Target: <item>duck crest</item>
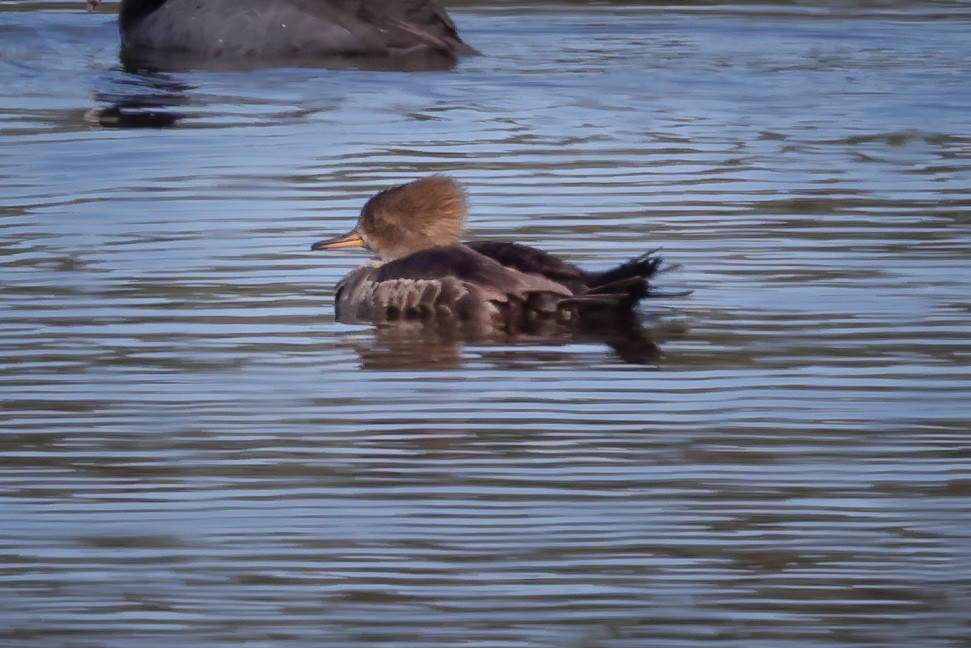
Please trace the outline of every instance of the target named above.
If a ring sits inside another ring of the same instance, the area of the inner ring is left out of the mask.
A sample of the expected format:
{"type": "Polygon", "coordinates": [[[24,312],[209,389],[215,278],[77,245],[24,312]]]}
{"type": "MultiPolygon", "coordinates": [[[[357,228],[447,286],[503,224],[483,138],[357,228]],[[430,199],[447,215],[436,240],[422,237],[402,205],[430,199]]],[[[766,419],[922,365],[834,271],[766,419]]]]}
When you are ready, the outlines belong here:
{"type": "Polygon", "coordinates": [[[379,254],[382,260],[389,261],[404,257],[422,250],[456,244],[461,233],[466,212],[465,193],[459,184],[449,177],[436,175],[380,192],[368,201],[362,211],[358,228],[370,248],[379,254]]]}

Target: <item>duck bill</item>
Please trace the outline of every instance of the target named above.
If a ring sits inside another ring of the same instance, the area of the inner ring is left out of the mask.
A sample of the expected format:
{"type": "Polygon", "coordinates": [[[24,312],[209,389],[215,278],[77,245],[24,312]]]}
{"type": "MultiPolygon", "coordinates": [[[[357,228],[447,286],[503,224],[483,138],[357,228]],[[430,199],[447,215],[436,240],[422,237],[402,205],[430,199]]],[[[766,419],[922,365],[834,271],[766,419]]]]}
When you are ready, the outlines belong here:
{"type": "Polygon", "coordinates": [[[311,250],[328,250],[355,247],[365,247],[364,241],[356,230],[344,235],[334,238],[316,242],[311,246],[311,250]]]}

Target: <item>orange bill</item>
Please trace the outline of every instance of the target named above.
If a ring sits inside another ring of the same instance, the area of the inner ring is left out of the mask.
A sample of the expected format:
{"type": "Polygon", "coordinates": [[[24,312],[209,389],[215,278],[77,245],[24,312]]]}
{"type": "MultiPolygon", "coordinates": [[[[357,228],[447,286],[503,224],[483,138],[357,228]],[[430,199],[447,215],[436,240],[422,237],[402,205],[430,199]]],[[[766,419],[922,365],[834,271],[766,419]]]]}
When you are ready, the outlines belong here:
{"type": "Polygon", "coordinates": [[[328,250],[352,247],[365,247],[364,241],[355,230],[347,234],[331,239],[324,240],[316,242],[311,246],[311,250],[328,250]]]}

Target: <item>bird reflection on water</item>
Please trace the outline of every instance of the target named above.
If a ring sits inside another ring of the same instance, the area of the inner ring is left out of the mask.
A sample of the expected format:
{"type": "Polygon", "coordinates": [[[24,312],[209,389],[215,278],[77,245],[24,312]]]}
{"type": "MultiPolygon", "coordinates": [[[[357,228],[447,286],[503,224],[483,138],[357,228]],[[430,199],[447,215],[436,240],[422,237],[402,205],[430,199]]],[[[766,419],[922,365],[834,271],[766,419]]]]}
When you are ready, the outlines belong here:
{"type": "Polygon", "coordinates": [[[422,326],[380,325],[367,332],[348,335],[341,339],[358,354],[361,369],[386,370],[460,369],[477,360],[496,366],[513,368],[528,365],[574,364],[573,359],[584,351],[572,352],[574,346],[587,344],[606,345],[621,363],[636,365],[654,365],[660,361],[662,353],[652,327],[632,322],[629,328],[615,328],[605,331],[572,330],[560,327],[546,335],[497,335],[490,338],[469,339],[456,330],[422,326]]]}
{"type": "MultiPolygon", "coordinates": [[[[441,70],[451,68],[459,57],[478,53],[463,41],[446,10],[429,0],[200,0],[122,0],[118,20],[121,43],[120,58],[127,70],[234,70],[284,66],[311,66],[389,70],[441,70]]],[[[88,9],[94,9],[101,0],[87,0],[88,9]]]]}
{"type": "MultiPolygon", "coordinates": [[[[193,70],[234,71],[274,67],[307,67],[348,70],[411,72],[450,70],[461,57],[479,53],[463,41],[447,12],[430,0],[177,0],[121,0],[118,25],[121,42],[119,57],[125,71],[132,74],[125,84],[150,86],[147,91],[137,88],[124,96],[99,98],[110,106],[88,112],[89,121],[109,128],[164,128],[177,125],[185,114],[171,107],[188,102],[185,91],[162,95],[151,88],[179,83],[165,77],[163,73],[193,70]]],[[[88,9],[96,8],[101,0],[87,0],[88,9]]]]}

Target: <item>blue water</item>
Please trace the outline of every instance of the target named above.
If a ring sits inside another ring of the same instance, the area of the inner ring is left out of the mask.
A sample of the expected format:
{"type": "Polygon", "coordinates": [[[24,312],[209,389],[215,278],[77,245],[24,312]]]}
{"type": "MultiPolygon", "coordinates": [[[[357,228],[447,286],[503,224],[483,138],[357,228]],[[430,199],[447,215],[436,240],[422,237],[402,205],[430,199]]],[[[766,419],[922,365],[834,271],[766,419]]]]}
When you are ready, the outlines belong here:
{"type": "Polygon", "coordinates": [[[0,644],[6,646],[467,646],[605,648],[660,646],[957,647],[967,645],[971,572],[971,325],[971,112],[971,16],[962,2],[709,5],[463,4],[448,7],[465,39],[484,53],[448,71],[415,73],[297,68],[131,74],[120,67],[113,3],[87,14],[81,2],[0,3],[0,515],[0,644]],[[310,242],[349,230],[368,195],[429,173],[449,173],[466,186],[472,206],[466,237],[525,242],[602,269],[658,246],[675,268],[661,283],[691,296],[650,302],[642,315],[660,355],[634,365],[596,338],[469,344],[333,321],[333,285],[365,258],[353,252],[310,253],[310,242]]]}

